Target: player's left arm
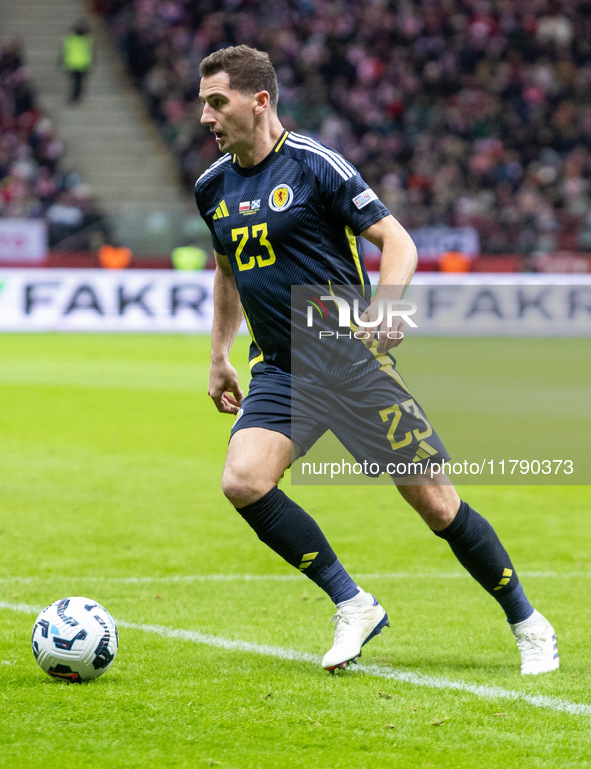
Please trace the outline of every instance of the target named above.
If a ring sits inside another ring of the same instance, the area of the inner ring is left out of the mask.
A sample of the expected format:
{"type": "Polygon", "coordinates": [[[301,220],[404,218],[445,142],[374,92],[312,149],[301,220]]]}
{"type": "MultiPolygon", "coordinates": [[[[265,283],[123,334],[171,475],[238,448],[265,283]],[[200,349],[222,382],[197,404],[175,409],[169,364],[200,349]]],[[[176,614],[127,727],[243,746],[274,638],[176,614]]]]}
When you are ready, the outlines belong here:
{"type": "MultiPolygon", "coordinates": [[[[361,235],[381,250],[380,278],[377,289],[372,301],[363,316],[364,321],[378,316],[378,301],[401,299],[415,271],[418,259],[416,247],[408,232],[392,215],[388,215],[363,230],[361,235]]],[[[381,324],[374,329],[367,328],[369,335],[365,343],[368,348],[372,345],[376,330],[380,331],[377,344],[377,352],[382,353],[400,344],[403,336],[388,338],[388,332],[402,332],[404,322],[396,318],[394,325],[389,326],[387,315],[384,311],[381,324]]]]}

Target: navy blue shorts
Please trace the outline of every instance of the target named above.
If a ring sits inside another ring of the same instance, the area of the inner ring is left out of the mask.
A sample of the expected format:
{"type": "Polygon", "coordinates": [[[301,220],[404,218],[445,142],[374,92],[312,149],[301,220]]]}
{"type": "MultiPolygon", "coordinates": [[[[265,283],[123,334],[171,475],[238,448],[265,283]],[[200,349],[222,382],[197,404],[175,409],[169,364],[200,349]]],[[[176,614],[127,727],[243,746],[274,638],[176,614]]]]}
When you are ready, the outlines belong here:
{"type": "Polygon", "coordinates": [[[384,366],[353,382],[329,389],[304,383],[287,375],[261,374],[253,376],[248,393],[232,429],[232,433],[244,428],[257,427],[273,430],[285,435],[300,447],[299,456],[303,456],[326,431],[330,430],[360,464],[379,466],[379,472],[367,472],[368,476],[384,473],[402,477],[416,473],[417,467],[425,468],[432,462],[439,463],[450,458],[441,440],[429,422],[424,411],[408,390],[403,380],[393,366],[384,366]],[[403,471],[410,465],[414,466],[407,472],[403,471]]]}

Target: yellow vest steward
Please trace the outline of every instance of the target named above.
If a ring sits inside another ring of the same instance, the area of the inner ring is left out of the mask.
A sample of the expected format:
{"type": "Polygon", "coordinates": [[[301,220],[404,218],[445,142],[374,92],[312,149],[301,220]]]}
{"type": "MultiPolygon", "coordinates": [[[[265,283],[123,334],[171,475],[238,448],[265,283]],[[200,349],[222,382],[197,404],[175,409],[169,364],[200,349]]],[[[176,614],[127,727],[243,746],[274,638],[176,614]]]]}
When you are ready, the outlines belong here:
{"type": "Polygon", "coordinates": [[[67,70],[72,71],[83,72],[89,69],[92,65],[93,49],[93,38],[89,35],[79,35],[71,33],[64,39],[64,65],[67,70]]]}

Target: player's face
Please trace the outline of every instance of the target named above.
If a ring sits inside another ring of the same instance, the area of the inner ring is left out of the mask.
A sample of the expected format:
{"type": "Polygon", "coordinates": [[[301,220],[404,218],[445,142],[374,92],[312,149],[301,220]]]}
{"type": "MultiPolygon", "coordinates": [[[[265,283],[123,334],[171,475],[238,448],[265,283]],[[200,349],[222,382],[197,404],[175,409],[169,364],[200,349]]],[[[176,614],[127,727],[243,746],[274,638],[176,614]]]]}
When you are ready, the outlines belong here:
{"type": "Polygon", "coordinates": [[[203,111],[200,122],[207,127],[214,134],[219,150],[224,153],[230,153],[240,155],[249,151],[254,144],[255,130],[255,121],[254,117],[255,101],[253,97],[230,88],[228,74],[223,71],[209,77],[202,78],[200,86],[199,98],[203,105],[203,111]]]}

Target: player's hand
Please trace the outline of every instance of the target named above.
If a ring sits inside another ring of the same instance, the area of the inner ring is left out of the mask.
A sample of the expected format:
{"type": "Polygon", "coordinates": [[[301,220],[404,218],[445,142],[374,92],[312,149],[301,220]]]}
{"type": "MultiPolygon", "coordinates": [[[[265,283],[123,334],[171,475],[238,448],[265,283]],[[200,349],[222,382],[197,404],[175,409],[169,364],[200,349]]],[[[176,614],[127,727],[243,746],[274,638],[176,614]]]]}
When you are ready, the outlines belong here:
{"type": "Polygon", "coordinates": [[[240,409],[244,396],[242,389],[240,387],[237,373],[233,366],[227,361],[216,363],[212,363],[210,371],[208,394],[212,399],[217,408],[221,413],[236,414],[240,409]]]}
{"type": "Polygon", "coordinates": [[[375,325],[365,326],[361,327],[368,337],[363,340],[367,349],[370,349],[375,341],[377,344],[377,352],[381,354],[401,344],[404,338],[404,320],[395,317],[393,325],[388,325],[387,313],[380,311],[379,299],[374,298],[360,318],[364,323],[368,323],[373,320],[377,321],[375,325]]]}

